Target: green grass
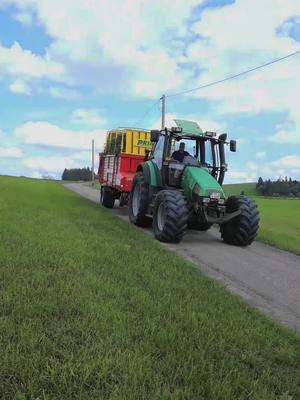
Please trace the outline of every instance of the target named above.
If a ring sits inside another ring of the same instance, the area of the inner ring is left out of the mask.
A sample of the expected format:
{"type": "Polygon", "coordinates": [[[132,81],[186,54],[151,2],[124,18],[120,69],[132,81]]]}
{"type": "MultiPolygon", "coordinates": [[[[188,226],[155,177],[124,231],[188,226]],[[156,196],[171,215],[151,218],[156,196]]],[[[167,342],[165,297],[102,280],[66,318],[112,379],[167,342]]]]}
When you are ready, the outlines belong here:
{"type": "Polygon", "coordinates": [[[226,196],[235,195],[240,195],[242,191],[247,196],[258,196],[259,194],[256,189],[256,183],[241,183],[237,184],[226,184],[223,186],[226,196]]]}
{"type": "Polygon", "coordinates": [[[267,198],[262,198],[256,197],[254,199],[257,204],[261,216],[259,233],[258,235],[258,239],[266,243],[273,245],[282,249],[290,251],[300,255],[300,199],[289,199],[267,198]]]}
{"type": "Polygon", "coordinates": [[[7,399],[176,399],[231,400],[235,399],[278,400],[300,398],[300,338],[293,333],[280,327],[202,274],[191,264],[166,249],[140,230],[116,218],[109,212],[66,190],[57,182],[10,178],[0,178],[0,291],[1,295],[0,340],[0,398],[7,399]]]}
{"type": "Polygon", "coordinates": [[[100,185],[99,181],[91,182],[90,180],[89,182],[85,182],[84,185],[87,186],[91,187],[95,189],[100,190],[100,185]]]}
{"type": "Polygon", "coordinates": [[[242,183],[240,184],[232,184],[224,185],[224,190],[227,196],[234,195],[239,195],[243,190],[245,195],[253,198],[257,205],[260,212],[260,229],[257,239],[266,243],[277,247],[281,249],[290,251],[300,255],[300,199],[281,198],[271,197],[266,197],[258,196],[255,183],[242,183]]]}

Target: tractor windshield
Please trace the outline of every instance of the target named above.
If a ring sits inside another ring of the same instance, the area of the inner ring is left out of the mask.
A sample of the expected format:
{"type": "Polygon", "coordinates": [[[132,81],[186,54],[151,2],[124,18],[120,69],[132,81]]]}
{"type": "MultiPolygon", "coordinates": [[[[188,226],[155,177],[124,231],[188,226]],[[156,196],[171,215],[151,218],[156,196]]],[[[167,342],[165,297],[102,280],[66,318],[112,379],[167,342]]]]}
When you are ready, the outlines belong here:
{"type": "Polygon", "coordinates": [[[172,137],[170,149],[168,157],[177,161],[185,163],[191,163],[191,157],[198,162],[199,166],[204,166],[210,169],[213,169],[215,165],[215,160],[214,147],[212,144],[211,140],[204,138],[199,139],[189,138],[191,139],[186,138],[179,141],[173,138],[172,137]]]}

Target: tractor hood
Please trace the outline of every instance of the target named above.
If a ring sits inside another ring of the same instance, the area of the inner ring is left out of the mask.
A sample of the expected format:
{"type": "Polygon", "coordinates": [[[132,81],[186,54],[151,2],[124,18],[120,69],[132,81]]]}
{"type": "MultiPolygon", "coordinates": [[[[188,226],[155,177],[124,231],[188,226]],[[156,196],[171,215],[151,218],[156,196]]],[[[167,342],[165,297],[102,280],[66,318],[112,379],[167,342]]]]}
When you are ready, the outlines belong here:
{"type": "Polygon", "coordinates": [[[191,200],[193,192],[197,188],[197,195],[201,197],[220,196],[220,198],[226,198],[222,188],[216,180],[205,169],[193,166],[186,166],[182,176],[181,185],[188,200],[191,200]],[[195,188],[196,185],[199,186],[195,188]]]}

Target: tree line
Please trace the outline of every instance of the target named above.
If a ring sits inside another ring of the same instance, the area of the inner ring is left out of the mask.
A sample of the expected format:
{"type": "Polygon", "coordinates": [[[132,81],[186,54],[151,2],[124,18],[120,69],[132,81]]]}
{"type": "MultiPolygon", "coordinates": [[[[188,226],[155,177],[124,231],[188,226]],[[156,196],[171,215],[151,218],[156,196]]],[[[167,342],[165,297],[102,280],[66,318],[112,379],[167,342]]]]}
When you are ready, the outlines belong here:
{"type": "Polygon", "coordinates": [[[62,176],[62,180],[77,181],[88,181],[92,180],[92,172],[90,168],[88,167],[86,168],[81,168],[65,169],[63,172],[62,176]]]}
{"type": "Polygon", "coordinates": [[[271,181],[270,179],[264,181],[260,176],[256,185],[257,190],[261,195],[268,196],[273,196],[296,197],[300,197],[300,182],[296,180],[292,180],[291,178],[279,179],[275,181],[271,181]]]}

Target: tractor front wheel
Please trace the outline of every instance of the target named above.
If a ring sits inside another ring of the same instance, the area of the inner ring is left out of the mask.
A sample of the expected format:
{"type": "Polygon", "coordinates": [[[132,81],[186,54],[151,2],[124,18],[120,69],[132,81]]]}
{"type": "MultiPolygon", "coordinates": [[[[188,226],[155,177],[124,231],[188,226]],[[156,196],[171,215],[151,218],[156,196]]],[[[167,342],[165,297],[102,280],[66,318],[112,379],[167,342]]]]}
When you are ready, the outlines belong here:
{"type": "Polygon", "coordinates": [[[101,205],[107,208],[113,208],[114,206],[115,200],[112,191],[110,187],[103,186],[100,190],[100,201],[101,205]]]}
{"type": "Polygon", "coordinates": [[[226,223],[220,226],[221,237],[226,243],[239,246],[247,246],[251,244],[255,239],[259,226],[259,213],[256,205],[253,201],[248,198],[244,196],[232,196],[227,199],[226,206],[226,212],[231,213],[240,210],[240,214],[236,217],[230,220],[226,223]]]}
{"type": "Polygon", "coordinates": [[[187,205],[184,196],[181,192],[174,190],[163,190],[158,193],[155,201],[153,215],[153,227],[155,238],[163,242],[168,242],[177,243],[181,241],[187,227],[188,213],[187,205]]]}
{"type": "Polygon", "coordinates": [[[142,172],[137,172],[132,183],[132,187],[129,198],[129,203],[128,205],[130,222],[138,226],[147,226],[151,222],[151,218],[146,215],[148,209],[149,201],[149,185],[145,182],[144,177],[142,172]]]}

